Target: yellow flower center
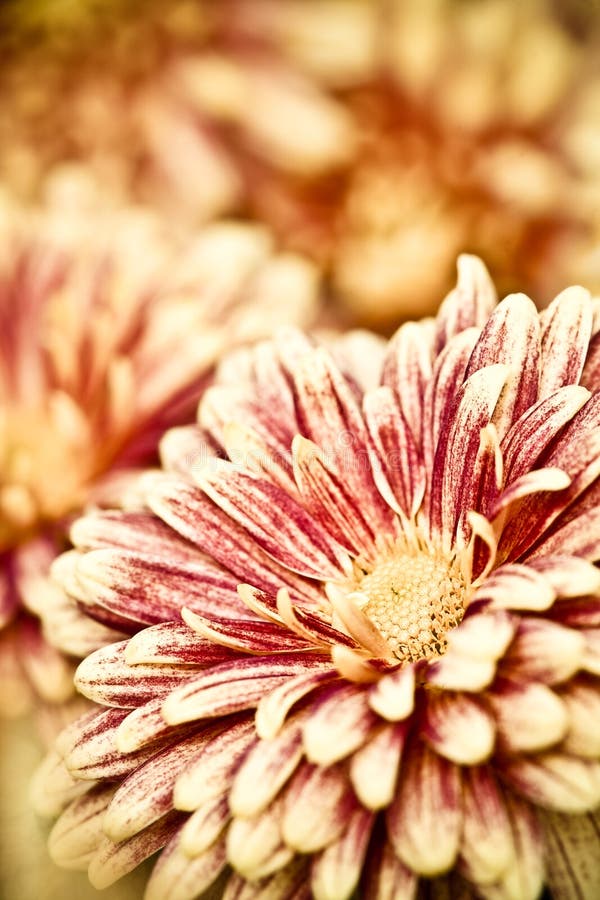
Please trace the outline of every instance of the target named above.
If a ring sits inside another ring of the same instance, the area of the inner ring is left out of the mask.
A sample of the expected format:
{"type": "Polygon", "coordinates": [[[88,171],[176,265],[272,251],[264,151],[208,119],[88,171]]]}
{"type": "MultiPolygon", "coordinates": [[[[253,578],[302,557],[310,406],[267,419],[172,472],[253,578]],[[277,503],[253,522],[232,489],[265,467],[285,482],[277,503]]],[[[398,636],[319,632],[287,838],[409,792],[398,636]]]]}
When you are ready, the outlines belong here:
{"type": "Polygon", "coordinates": [[[406,552],[396,552],[376,565],[360,578],[358,590],[368,599],[362,610],[384,637],[396,657],[408,662],[441,655],[446,650],[446,634],[461,622],[466,605],[467,585],[457,566],[440,557],[424,552],[413,554],[406,552]]]}
{"type": "Polygon", "coordinates": [[[82,504],[85,498],[85,488],[97,462],[97,455],[89,445],[89,437],[83,434],[65,433],[60,418],[47,409],[3,410],[4,429],[0,441],[0,550],[13,546],[35,532],[42,522],[57,520],[82,504]]]}

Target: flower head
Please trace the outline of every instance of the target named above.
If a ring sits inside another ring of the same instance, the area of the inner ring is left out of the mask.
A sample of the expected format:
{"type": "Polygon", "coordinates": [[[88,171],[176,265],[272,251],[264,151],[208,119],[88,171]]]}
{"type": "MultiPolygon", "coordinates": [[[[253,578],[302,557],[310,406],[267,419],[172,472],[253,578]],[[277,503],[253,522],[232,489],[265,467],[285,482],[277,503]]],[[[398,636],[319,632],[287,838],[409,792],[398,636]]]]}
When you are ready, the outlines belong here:
{"type": "Polygon", "coordinates": [[[12,680],[24,666],[43,696],[58,698],[72,690],[70,667],[43,642],[36,619],[20,614],[24,605],[36,616],[57,594],[46,579],[49,562],[64,543],[69,518],[89,504],[111,505],[125,484],[138,470],[154,463],[159,436],[169,427],[190,418],[216,358],[224,347],[259,336],[275,321],[302,321],[309,314],[314,294],[313,267],[291,256],[272,256],[268,235],[259,228],[231,223],[212,227],[181,244],[149,214],[135,210],[87,216],[82,210],[59,208],[42,212],[20,210],[7,202],[3,210],[0,256],[0,313],[2,350],[0,372],[0,624],[7,627],[2,636],[2,665],[8,706],[20,696],[11,690],[12,680]]]}
{"type": "Polygon", "coordinates": [[[107,193],[143,199],[187,224],[240,208],[270,225],[289,248],[308,253],[327,267],[341,306],[353,319],[384,326],[432,310],[451,283],[454,260],[460,251],[477,252],[488,262],[503,292],[524,288],[538,301],[548,301],[555,286],[581,277],[592,290],[600,286],[597,247],[600,226],[598,134],[600,83],[597,22],[559,14],[552,0],[527,3],[457,0],[208,0],[204,2],[149,0],[143,6],[122,1],[75,19],[71,29],[50,28],[45,42],[26,41],[8,57],[0,76],[9,122],[0,157],[0,173],[27,193],[38,191],[48,164],[83,158],[101,174],[107,193]]]}
{"type": "Polygon", "coordinates": [[[164,469],[144,475],[138,508],[87,515],[72,526],[73,550],[57,560],[53,571],[84,615],[122,630],[123,640],[93,652],[78,668],[77,686],[100,706],[64,732],[37,779],[37,804],[48,812],[63,811],[50,837],[51,853],[61,865],[85,868],[99,888],[161,849],[145,897],[196,898],[225,871],[225,896],[348,898],[360,882],[365,897],[413,897],[420,879],[447,878],[486,898],[536,898],[545,880],[564,886],[573,877],[586,897],[598,887],[591,811],[600,805],[599,663],[600,575],[592,562],[600,556],[598,342],[592,301],[584,290],[571,287],[540,315],[524,295],[509,296],[495,307],[494,289],[478,259],[462,257],[457,285],[434,320],[404,324],[389,343],[358,331],[324,349],[294,332],[230,356],[200,403],[199,425],[170,431],[161,443],[164,469]],[[569,849],[577,845],[586,865],[569,867],[569,849]]]}

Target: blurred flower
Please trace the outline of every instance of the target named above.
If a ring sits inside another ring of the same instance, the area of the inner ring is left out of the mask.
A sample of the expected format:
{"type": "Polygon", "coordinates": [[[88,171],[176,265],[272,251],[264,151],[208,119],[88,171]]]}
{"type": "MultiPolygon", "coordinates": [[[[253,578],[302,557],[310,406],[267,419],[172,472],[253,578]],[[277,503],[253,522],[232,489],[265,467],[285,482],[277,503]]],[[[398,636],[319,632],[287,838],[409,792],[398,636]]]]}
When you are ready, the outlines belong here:
{"type": "Polygon", "coordinates": [[[36,779],[37,805],[47,813],[62,813],[49,839],[52,856],[63,866],[86,869],[97,888],[107,885],[163,847],[144,896],[194,898],[224,872],[224,897],[350,898],[360,881],[364,897],[413,897],[420,879],[457,879],[466,896],[535,900],[547,880],[561,895],[595,896],[600,886],[595,810],[600,804],[600,574],[592,563],[599,557],[599,337],[588,292],[571,287],[540,314],[525,295],[512,295],[495,307],[494,290],[477,258],[461,258],[458,287],[445,300],[435,321],[405,324],[388,344],[368,333],[352,332],[327,351],[294,332],[229,356],[200,403],[199,425],[169,431],[161,444],[164,468],[143,476],[136,510],[101,512],[78,519],[71,532],[75,549],[57,559],[53,572],[90,621],[110,622],[126,639],[92,653],[78,668],[77,686],[100,707],[64,731],[36,779]]]}
{"type": "Polygon", "coordinates": [[[72,691],[71,666],[45,643],[36,617],[57,593],[46,579],[48,565],[64,541],[68,517],[87,505],[112,503],[134,472],[154,462],[158,438],[169,426],[189,420],[217,356],[225,347],[263,335],[279,322],[307,322],[315,300],[315,275],[312,265],[291,255],[274,255],[268,234],[259,227],[232,223],[211,226],[181,245],[148,213],[133,210],[88,216],[75,206],[68,210],[63,189],[61,204],[42,212],[20,209],[6,201],[0,208],[0,562],[0,678],[3,708],[19,710],[26,697],[12,686],[24,670],[44,698],[59,700],[72,691]]]}
{"type": "Polygon", "coordinates": [[[141,5],[121,0],[101,9],[81,3],[66,29],[64,4],[50,3],[44,20],[46,40],[32,39],[42,31],[40,3],[12,4],[21,12],[5,30],[17,45],[7,56],[0,79],[5,105],[0,173],[24,192],[36,191],[50,163],[83,158],[95,167],[115,199],[133,196],[155,204],[182,223],[197,222],[236,209],[268,223],[290,248],[307,252],[328,267],[339,302],[351,318],[384,326],[432,309],[451,281],[454,256],[464,249],[485,257],[503,292],[523,287],[539,302],[548,302],[559,284],[582,278],[592,290],[600,286],[600,126],[599,23],[593,18],[546,0],[518,4],[497,0],[218,0],[157,0],[141,5]]]}

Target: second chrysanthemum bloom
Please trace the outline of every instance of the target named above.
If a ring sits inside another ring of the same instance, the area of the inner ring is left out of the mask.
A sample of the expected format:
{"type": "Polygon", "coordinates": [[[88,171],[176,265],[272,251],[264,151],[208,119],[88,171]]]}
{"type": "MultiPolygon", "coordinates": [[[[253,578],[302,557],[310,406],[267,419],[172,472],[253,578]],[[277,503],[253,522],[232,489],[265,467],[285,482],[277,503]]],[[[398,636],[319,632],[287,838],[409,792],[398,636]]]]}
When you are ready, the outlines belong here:
{"type": "Polygon", "coordinates": [[[359,884],[366,897],[413,897],[421,880],[447,878],[480,897],[534,899],[546,881],[559,890],[597,891],[597,836],[591,814],[600,804],[600,575],[592,563],[600,556],[599,356],[593,304],[585,291],[570,288],[542,314],[521,294],[495,305],[494,290],[477,259],[463,257],[458,284],[434,320],[404,325],[389,344],[359,332],[333,344],[330,351],[294,333],[230,357],[200,405],[199,425],[167,433],[162,446],[165,471],[147,475],[138,509],[87,516],[71,530],[75,548],[55,565],[55,574],[88,617],[121,630],[125,640],[94,652],[78,669],[78,688],[102,707],[64,731],[37,782],[38,803],[48,811],[63,811],[50,839],[53,857],[64,866],[88,868],[93,883],[102,887],[162,848],[148,886],[147,898],[196,898],[225,871],[224,897],[348,898],[359,884]]]}

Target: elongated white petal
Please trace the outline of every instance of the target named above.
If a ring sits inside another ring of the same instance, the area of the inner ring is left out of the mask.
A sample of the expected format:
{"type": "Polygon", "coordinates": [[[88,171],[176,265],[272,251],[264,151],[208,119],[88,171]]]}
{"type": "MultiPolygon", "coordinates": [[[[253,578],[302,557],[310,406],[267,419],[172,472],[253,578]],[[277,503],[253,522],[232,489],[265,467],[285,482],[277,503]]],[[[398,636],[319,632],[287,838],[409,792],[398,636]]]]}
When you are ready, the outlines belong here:
{"type": "Polygon", "coordinates": [[[373,823],[373,814],[359,808],[351,815],[346,828],[340,840],[330,845],[315,858],[312,868],[311,879],[311,887],[315,900],[346,900],[350,897],[358,882],[373,823]]]}
{"type": "Polygon", "coordinates": [[[353,685],[332,688],[319,698],[310,710],[303,728],[303,741],[306,755],[310,762],[320,765],[329,765],[347,756],[359,747],[367,740],[370,731],[378,721],[374,712],[370,709],[367,692],[353,685]]]}

